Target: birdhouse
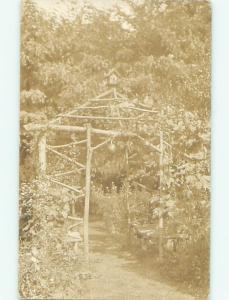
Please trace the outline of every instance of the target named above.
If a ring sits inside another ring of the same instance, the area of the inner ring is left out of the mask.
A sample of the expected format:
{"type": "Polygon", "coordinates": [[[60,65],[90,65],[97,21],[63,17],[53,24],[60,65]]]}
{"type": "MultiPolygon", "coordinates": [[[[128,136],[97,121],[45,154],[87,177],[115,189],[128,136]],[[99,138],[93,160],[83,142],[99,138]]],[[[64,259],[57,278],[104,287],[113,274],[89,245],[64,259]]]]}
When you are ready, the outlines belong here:
{"type": "Polygon", "coordinates": [[[93,10],[89,3],[86,3],[83,8],[82,11],[83,9],[83,13],[81,22],[83,25],[87,25],[92,23],[92,20],[93,10]]]}
{"type": "Polygon", "coordinates": [[[113,87],[117,86],[119,82],[120,75],[116,70],[112,69],[107,75],[106,73],[105,80],[107,85],[113,87]]]}
{"type": "Polygon", "coordinates": [[[91,14],[86,13],[84,14],[83,14],[81,23],[84,25],[91,24],[92,23],[92,19],[90,15],[91,14]]]}

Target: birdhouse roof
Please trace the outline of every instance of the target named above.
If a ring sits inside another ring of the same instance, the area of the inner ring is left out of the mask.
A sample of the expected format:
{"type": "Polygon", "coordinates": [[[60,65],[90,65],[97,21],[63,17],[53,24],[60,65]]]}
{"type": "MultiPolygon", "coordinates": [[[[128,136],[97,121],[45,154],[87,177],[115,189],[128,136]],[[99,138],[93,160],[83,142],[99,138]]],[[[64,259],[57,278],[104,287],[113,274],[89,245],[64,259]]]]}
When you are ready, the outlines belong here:
{"type": "Polygon", "coordinates": [[[121,77],[120,73],[115,69],[111,69],[105,76],[105,78],[109,77],[114,74],[118,77],[121,77]]]}

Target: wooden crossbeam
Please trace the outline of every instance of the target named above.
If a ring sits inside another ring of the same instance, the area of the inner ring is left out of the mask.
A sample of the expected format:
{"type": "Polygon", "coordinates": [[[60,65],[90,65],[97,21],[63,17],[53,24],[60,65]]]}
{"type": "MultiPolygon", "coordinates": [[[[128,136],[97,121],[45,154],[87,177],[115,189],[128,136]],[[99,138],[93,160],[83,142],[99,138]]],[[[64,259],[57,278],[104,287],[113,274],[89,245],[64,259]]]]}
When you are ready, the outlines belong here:
{"type": "Polygon", "coordinates": [[[150,192],[151,192],[153,191],[144,185],[139,183],[140,182],[134,181],[132,182],[134,183],[140,187],[150,192]]]}
{"type": "Polygon", "coordinates": [[[117,137],[136,137],[138,136],[134,133],[126,131],[107,130],[100,129],[96,129],[92,128],[92,132],[96,134],[101,135],[117,137]]]}
{"type": "Polygon", "coordinates": [[[107,140],[97,145],[92,148],[93,151],[96,150],[101,147],[110,142],[110,139],[107,140]]]}
{"type": "Polygon", "coordinates": [[[73,126],[67,125],[63,125],[49,124],[51,123],[45,124],[39,124],[29,123],[31,124],[24,125],[25,130],[30,131],[37,131],[48,130],[48,129],[56,131],[76,132],[86,132],[86,128],[85,127],[73,126]]]}
{"type": "Polygon", "coordinates": [[[78,219],[78,222],[68,227],[68,231],[82,224],[83,224],[83,219],[75,218],[70,216],[67,217],[71,220],[77,220],[78,219]]]}
{"type": "Polygon", "coordinates": [[[133,154],[129,156],[129,161],[136,156],[137,156],[137,153],[133,153],[133,154]]]}
{"type": "MultiPolygon", "coordinates": [[[[35,124],[28,124],[23,127],[28,131],[47,130],[49,129],[54,131],[73,132],[86,132],[86,128],[85,127],[66,125],[61,125],[35,124]]],[[[137,137],[136,133],[125,131],[108,130],[92,128],[92,132],[96,134],[104,136],[123,137],[137,137]]]]}
{"type": "MultiPolygon", "coordinates": [[[[134,137],[138,138],[142,141],[144,145],[154,150],[159,153],[160,153],[160,149],[140,136],[132,132],[124,131],[108,130],[98,129],[92,128],[91,131],[96,134],[104,136],[119,137],[134,137]]],[[[65,125],[48,125],[50,126],[45,125],[33,124],[29,124],[24,126],[26,130],[40,130],[49,129],[58,131],[75,132],[86,132],[86,128],[84,127],[65,125]]],[[[64,159],[64,155],[68,161],[74,162],[69,158],[65,155],[61,154],[64,159]]],[[[56,150],[47,147],[49,150],[54,152],[56,150]]],[[[85,166],[81,165],[79,166],[85,168],[85,166]]],[[[60,153],[56,151],[58,155],[60,154],[60,153]]]]}
{"type": "Polygon", "coordinates": [[[60,177],[73,174],[77,172],[78,173],[85,168],[80,168],[82,169],[77,169],[61,173],[58,173],[51,176],[56,177],[60,177]]]}
{"type": "Polygon", "coordinates": [[[81,144],[86,143],[87,140],[80,140],[82,141],[78,141],[66,144],[60,145],[53,145],[55,146],[51,145],[47,145],[49,148],[54,149],[65,148],[70,146],[77,145],[81,144]]]}
{"type": "Polygon", "coordinates": [[[77,162],[74,160],[70,158],[64,154],[61,153],[49,147],[47,147],[47,149],[59,156],[68,161],[75,164],[76,165],[80,167],[85,169],[85,166],[82,164],[78,162],[77,162]]]}
{"type": "Polygon", "coordinates": [[[142,103],[137,102],[139,103],[136,103],[136,105],[138,105],[146,109],[150,109],[149,110],[152,108],[148,105],[146,105],[142,103]]]}
{"type": "Polygon", "coordinates": [[[119,98],[102,98],[100,99],[94,98],[90,99],[88,99],[92,102],[98,102],[107,101],[120,102],[124,102],[122,101],[127,99],[119,98]]]}
{"type": "Polygon", "coordinates": [[[157,113],[157,111],[150,110],[141,108],[133,107],[135,106],[130,106],[122,107],[120,106],[121,109],[127,109],[134,110],[138,111],[145,112],[153,114],[157,113]]]}
{"type": "Polygon", "coordinates": [[[111,93],[113,93],[113,89],[111,89],[102,93],[96,97],[94,98],[98,99],[102,98],[110,94],[111,93]]]}
{"type": "Polygon", "coordinates": [[[161,150],[157,147],[151,143],[147,141],[143,138],[140,136],[137,137],[144,143],[144,145],[154,150],[159,153],[161,153],[161,150]]]}
{"type": "MultiPolygon", "coordinates": [[[[59,123],[61,121],[61,117],[58,116],[58,117],[49,121],[48,124],[53,125],[51,124],[59,123]]],[[[70,115],[76,112],[77,112],[77,108],[75,108],[72,110],[67,112],[66,114],[70,115]]],[[[89,102],[88,101],[84,103],[81,107],[83,107],[89,105],[89,102]]]]}
{"type": "Polygon", "coordinates": [[[92,109],[97,109],[106,108],[110,108],[110,106],[108,105],[100,105],[98,106],[86,106],[84,107],[80,106],[82,107],[77,107],[76,110],[92,109]]]}
{"type": "Polygon", "coordinates": [[[116,95],[120,98],[127,100],[129,99],[124,95],[118,92],[116,92],[116,95]]]}
{"type": "MultiPolygon", "coordinates": [[[[61,116],[58,115],[58,118],[54,119],[50,121],[49,120],[49,124],[51,124],[60,123],[61,119],[61,116]]],[[[71,114],[76,112],[75,108],[74,110],[73,110],[69,112],[65,114],[67,115],[71,115],[71,114]]]]}
{"type": "Polygon", "coordinates": [[[75,115],[60,115],[63,117],[75,119],[79,119],[94,120],[111,120],[115,121],[126,120],[134,120],[132,121],[139,119],[139,117],[111,117],[95,116],[91,116],[75,115]]]}
{"type": "Polygon", "coordinates": [[[165,141],[162,142],[170,148],[172,148],[172,145],[165,141]]]}
{"type": "Polygon", "coordinates": [[[83,193],[79,195],[75,197],[74,196],[74,200],[76,200],[80,198],[85,197],[85,194],[83,193]]]}
{"type": "Polygon", "coordinates": [[[83,222],[83,218],[76,217],[70,216],[66,217],[71,220],[77,221],[82,223],[83,222]]]}
{"type": "Polygon", "coordinates": [[[52,182],[56,184],[64,187],[77,193],[82,193],[82,191],[76,188],[60,182],[48,176],[47,175],[47,179],[52,182]]]}

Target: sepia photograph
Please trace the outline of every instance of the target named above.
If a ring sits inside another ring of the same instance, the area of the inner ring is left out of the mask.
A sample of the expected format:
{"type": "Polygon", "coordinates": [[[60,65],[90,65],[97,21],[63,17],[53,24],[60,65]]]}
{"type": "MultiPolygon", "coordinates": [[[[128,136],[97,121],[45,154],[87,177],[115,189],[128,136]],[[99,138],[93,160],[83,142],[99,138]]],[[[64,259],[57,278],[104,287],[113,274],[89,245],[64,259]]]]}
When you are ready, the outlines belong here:
{"type": "Polygon", "coordinates": [[[20,87],[20,185],[19,214],[19,264],[18,287],[20,299],[163,300],[207,300],[209,296],[210,276],[211,146],[211,3],[206,0],[24,0],[21,4],[20,87]]]}

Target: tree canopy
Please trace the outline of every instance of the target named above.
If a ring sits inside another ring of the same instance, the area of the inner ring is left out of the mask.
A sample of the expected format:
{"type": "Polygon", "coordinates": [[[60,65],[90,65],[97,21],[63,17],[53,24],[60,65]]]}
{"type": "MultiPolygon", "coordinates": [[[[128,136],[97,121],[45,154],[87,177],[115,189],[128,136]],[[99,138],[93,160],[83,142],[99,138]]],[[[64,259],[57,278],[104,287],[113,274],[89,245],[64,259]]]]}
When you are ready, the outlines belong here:
{"type": "Polygon", "coordinates": [[[109,69],[114,67],[123,75],[122,88],[130,98],[137,97],[148,102],[156,107],[162,107],[169,104],[198,113],[200,117],[209,116],[210,108],[210,45],[211,41],[210,30],[210,21],[211,15],[210,8],[205,1],[198,1],[194,4],[189,1],[183,1],[178,5],[170,1],[138,1],[128,0],[122,1],[126,6],[120,5],[110,10],[102,10],[91,5],[86,4],[79,9],[73,18],[58,18],[43,11],[34,3],[30,0],[25,0],[24,11],[22,20],[21,87],[22,93],[29,92],[35,101],[29,100],[21,106],[26,109],[31,105],[37,105],[46,97],[46,108],[50,108],[50,117],[58,112],[83,102],[87,98],[103,90],[103,86],[100,85],[101,79],[109,69]],[[84,22],[85,14],[89,20],[84,22]],[[37,96],[32,96],[33,92],[37,96]]]}

